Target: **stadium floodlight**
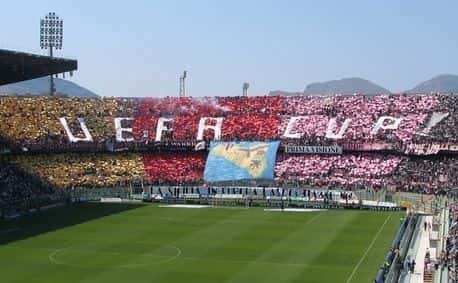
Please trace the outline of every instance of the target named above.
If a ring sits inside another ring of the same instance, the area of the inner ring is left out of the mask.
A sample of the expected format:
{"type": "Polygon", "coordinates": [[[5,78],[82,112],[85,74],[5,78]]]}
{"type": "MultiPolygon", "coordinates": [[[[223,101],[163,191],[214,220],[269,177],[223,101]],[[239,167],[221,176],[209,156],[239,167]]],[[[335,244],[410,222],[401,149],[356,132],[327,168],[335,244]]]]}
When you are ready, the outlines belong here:
{"type": "Polygon", "coordinates": [[[186,69],[183,73],[183,74],[180,78],[180,82],[179,95],[180,97],[184,97],[185,95],[185,80],[187,76],[187,72],[186,69]]]}
{"type": "MultiPolygon", "coordinates": [[[[49,12],[45,17],[40,19],[40,45],[41,49],[49,49],[49,56],[53,58],[53,49],[62,49],[63,43],[63,20],[54,12],[49,12]]],[[[50,79],[50,95],[53,95],[55,91],[53,76],[51,74],[50,79]]]]}
{"type": "Polygon", "coordinates": [[[249,87],[250,86],[248,82],[244,82],[246,83],[243,83],[243,96],[248,96],[247,91],[249,87]]]}

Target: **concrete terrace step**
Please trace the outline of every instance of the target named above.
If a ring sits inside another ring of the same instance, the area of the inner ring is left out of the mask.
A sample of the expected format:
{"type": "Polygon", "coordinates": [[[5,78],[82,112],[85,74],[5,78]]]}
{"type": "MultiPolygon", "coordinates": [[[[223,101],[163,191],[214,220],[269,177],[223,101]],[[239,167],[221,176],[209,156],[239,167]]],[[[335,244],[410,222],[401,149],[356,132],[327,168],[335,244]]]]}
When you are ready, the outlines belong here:
{"type": "Polygon", "coordinates": [[[432,283],[433,281],[433,272],[426,271],[424,272],[423,281],[425,283],[432,283]]]}

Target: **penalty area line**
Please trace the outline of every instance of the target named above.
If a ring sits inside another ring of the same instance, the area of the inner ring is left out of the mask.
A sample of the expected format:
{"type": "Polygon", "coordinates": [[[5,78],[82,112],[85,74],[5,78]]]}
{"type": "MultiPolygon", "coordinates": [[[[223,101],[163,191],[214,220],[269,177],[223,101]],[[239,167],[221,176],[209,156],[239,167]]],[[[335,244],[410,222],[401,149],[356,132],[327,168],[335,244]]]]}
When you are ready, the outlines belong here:
{"type": "Polygon", "coordinates": [[[365,259],[367,255],[372,248],[379,236],[383,230],[385,226],[391,217],[391,213],[390,215],[388,215],[384,222],[374,237],[372,241],[366,250],[357,264],[352,271],[352,272],[348,278],[347,277],[346,283],[352,282],[351,281],[362,263],[365,259]]]}
{"type": "Polygon", "coordinates": [[[313,222],[322,215],[322,212],[318,213],[317,215],[313,217],[305,223],[307,225],[312,223],[313,222]]]}

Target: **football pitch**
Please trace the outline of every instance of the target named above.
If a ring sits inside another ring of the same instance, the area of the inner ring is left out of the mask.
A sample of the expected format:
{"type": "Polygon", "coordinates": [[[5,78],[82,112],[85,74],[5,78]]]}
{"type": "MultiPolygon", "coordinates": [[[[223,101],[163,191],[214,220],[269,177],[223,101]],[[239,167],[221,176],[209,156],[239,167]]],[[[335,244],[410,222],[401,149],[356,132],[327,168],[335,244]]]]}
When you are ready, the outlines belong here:
{"type": "Polygon", "coordinates": [[[381,212],[346,210],[334,210],[314,212],[269,212],[259,208],[208,208],[196,209],[159,207],[155,205],[140,205],[86,203],[67,207],[52,209],[37,215],[0,222],[0,249],[1,283],[14,282],[161,282],[165,283],[186,282],[212,283],[221,282],[261,282],[265,283],[298,282],[372,282],[392,241],[404,214],[400,212],[381,212]]]}

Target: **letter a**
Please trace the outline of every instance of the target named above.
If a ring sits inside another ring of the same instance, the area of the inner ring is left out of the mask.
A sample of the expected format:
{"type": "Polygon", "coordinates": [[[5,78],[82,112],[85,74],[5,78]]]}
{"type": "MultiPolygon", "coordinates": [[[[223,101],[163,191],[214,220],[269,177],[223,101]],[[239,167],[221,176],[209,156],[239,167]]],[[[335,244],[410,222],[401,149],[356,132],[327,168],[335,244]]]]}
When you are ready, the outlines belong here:
{"type": "Polygon", "coordinates": [[[213,130],[214,132],[214,140],[219,140],[221,137],[221,130],[224,117],[211,118],[213,117],[202,117],[199,122],[199,126],[197,136],[197,140],[203,140],[203,138],[204,130],[209,129],[213,130]],[[212,126],[213,125],[206,125],[206,120],[212,120],[216,121],[216,125],[212,126]]]}

